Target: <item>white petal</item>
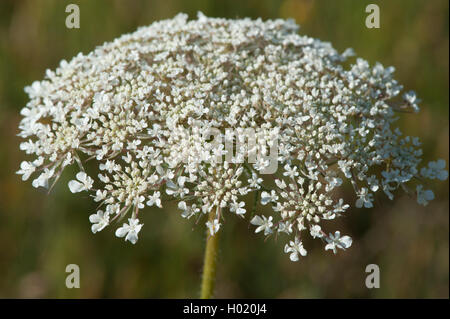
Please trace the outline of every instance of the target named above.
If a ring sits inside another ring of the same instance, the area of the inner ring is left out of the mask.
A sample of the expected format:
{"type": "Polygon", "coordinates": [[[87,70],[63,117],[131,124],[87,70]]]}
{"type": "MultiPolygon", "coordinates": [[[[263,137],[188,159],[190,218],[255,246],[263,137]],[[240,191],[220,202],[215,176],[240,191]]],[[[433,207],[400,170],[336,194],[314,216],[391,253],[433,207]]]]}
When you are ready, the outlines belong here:
{"type": "Polygon", "coordinates": [[[39,178],[37,178],[32,181],[32,186],[36,188],[38,188],[40,186],[40,182],[39,178]]]}
{"type": "Polygon", "coordinates": [[[127,234],[129,230],[128,227],[123,226],[123,227],[118,228],[115,233],[116,236],[119,237],[123,237],[127,234]]]}
{"type": "Polygon", "coordinates": [[[93,214],[89,216],[89,221],[92,223],[96,223],[100,222],[101,218],[98,214],[93,214]]]}
{"type": "Polygon", "coordinates": [[[263,220],[260,216],[256,215],[255,215],[251,221],[249,222],[254,225],[259,225],[263,224],[264,221],[263,220]]]}
{"type": "Polygon", "coordinates": [[[264,205],[265,205],[270,202],[271,198],[269,193],[265,192],[262,192],[261,195],[261,204],[264,205]]]}
{"type": "Polygon", "coordinates": [[[182,201],[178,203],[178,208],[182,210],[186,210],[187,208],[186,203],[183,201],[182,201]]]}
{"type": "Polygon", "coordinates": [[[77,179],[82,182],[86,181],[87,175],[85,172],[81,171],[77,173],[76,176],[77,179]]]}
{"type": "Polygon", "coordinates": [[[356,203],[356,207],[358,208],[362,208],[364,203],[362,199],[360,198],[358,199],[357,199],[356,203]]]}
{"type": "Polygon", "coordinates": [[[335,244],[334,243],[330,243],[325,246],[325,250],[333,250],[334,254],[336,252],[335,248],[335,244]]]}
{"type": "Polygon", "coordinates": [[[424,193],[424,198],[429,201],[433,200],[435,197],[433,191],[429,190],[426,190],[424,193]]]}
{"type": "Polygon", "coordinates": [[[91,227],[91,231],[95,234],[97,232],[101,231],[105,226],[106,225],[102,225],[98,223],[94,224],[91,227]]]}
{"type": "Polygon", "coordinates": [[[305,250],[303,246],[301,246],[299,250],[299,252],[302,256],[306,256],[307,255],[307,251],[305,250]]]}
{"type": "Polygon", "coordinates": [[[291,253],[290,256],[290,260],[295,262],[296,261],[300,260],[299,259],[298,253],[295,251],[291,253]]]}
{"type": "Polygon", "coordinates": [[[352,244],[352,238],[348,236],[343,236],[340,240],[340,242],[343,246],[345,248],[349,248],[352,244]]]}
{"type": "Polygon", "coordinates": [[[80,192],[84,190],[84,185],[81,183],[75,180],[70,180],[72,181],[69,181],[68,185],[71,192],[74,193],[80,192]]]}
{"type": "Polygon", "coordinates": [[[287,253],[291,251],[291,249],[289,245],[287,243],[284,248],[284,252],[287,253]]]}
{"type": "Polygon", "coordinates": [[[133,244],[135,244],[136,243],[138,239],[137,232],[135,231],[130,231],[126,237],[125,240],[127,240],[131,242],[133,244]]]}

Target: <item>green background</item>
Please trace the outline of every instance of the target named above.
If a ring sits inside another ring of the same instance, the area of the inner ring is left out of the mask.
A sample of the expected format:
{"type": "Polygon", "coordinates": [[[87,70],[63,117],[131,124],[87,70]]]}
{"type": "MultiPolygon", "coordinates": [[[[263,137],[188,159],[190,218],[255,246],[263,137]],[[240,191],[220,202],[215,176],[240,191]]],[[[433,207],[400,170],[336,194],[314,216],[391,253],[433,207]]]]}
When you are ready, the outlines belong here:
{"type": "MultiPolygon", "coordinates": [[[[349,46],[371,63],[396,66],[396,79],[408,89],[414,89],[422,100],[420,114],[402,114],[399,124],[405,133],[420,137],[424,145],[424,159],[444,158],[448,163],[449,130],[448,121],[449,99],[448,91],[449,27],[448,0],[418,1],[355,1],[249,0],[209,1],[205,0],[121,1],[1,0],[0,5],[0,298],[46,297],[57,298],[71,297],[183,298],[198,297],[204,244],[203,227],[184,221],[172,203],[161,210],[146,209],[142,219],[145,225],[135,246],[114,237],[114,226],[96,235],[91,234],[88,216],[95,211],[95,203],[86,195],[72,195],[66,186],[74,171],[67,170],[50,196],[34,188],[15,174],[25,156],[19,149],[18,126],[20,119],[19,110],[28,102],[23,87],[43,78],[46,68],[54,69],[62,58],[68,59],[80,52],[87,53],[102,43],[160,19],[170,18],[180,12],[188,13],[192,19],[200,9],[207,16],[229,17],[294,18],[301,26],[300,33],[330,41],[340,52],[349,46]],[[81,271],[81,289],[67,289],[65,285],[65,266],[72,263],[79,264],[81,271]],[[365,28],[365,6],[370,3],[380,4],[381,29],[365,28]],[[67,29],[65,8],[71,2],[80,6],[81,29],[67,29]]],[[[221,237],[216,296],[223,298],[341,298],[346,297],[369,298],[449,298],[449,182],[433,183],[437,199],[425,208],[403,194],[391,202],[383,195],[378,196],[374,209],[351,209],[346,216],[326,226],[327,230],[339,229],[353,237],[354,243],[350,249],[337,255],[324,251],[320,241],[307,241],[308,256],[293,264],[283,252],[284,241],[265,240],[253,234],[248,222],[229,216],[226,220],[221,237]],[[382,287],[370,290],[365,287],[365,266],[374,263],[380,266],[382,287]]],[[[354,196],[349,192],[341,195],[352,203],[354,196]]]]}

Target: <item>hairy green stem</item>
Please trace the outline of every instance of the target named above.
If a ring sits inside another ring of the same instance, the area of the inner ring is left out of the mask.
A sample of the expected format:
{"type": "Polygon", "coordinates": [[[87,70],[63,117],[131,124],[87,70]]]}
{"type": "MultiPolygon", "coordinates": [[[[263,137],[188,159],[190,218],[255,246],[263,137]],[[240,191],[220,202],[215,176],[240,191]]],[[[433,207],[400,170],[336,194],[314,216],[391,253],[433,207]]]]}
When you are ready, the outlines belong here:
{"type": "MultiPolygon", "coordinates": [[[[209,229],[206,230],[206,246],[205,250],[203,270],[201,290],[200,299],[209,299],[213,296],[216,277],[216,273],[217,259],[218,249],[219,233],[215,233],[213,237],[209,232],[209,229]]],[[[209,214],[209,220],[212,224],[216,216],[216,212],[213,208],[209,214]]]]}

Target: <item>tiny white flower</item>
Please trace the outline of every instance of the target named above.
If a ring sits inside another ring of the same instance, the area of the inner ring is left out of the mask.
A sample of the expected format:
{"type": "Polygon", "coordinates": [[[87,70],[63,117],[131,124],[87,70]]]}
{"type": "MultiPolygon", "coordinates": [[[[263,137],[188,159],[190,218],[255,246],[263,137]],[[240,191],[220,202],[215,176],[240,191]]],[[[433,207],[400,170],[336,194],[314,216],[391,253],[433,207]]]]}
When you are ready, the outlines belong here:
{"type": "Polygon", "coordinates": [[[364,206],[365,208],[369,208],[373,207],[372,200],[373,202],[373,194],[369,193],[367,188],[363,187],[365,188],[361,188],[361,189],[358,194],[357,193],[358,198],[356,202],[356,206],[357,208],[361,208],[364,206]]]}
{"type": "Polygon", "coordinates": [[[179,196],[182,198],[187,194],[189,193],[189,189],[183,186],[186,180],[184,177],[180,176],[179,178],[178,176],[177,184],[170,180],[167,181],[166,186],[167,184],[166,193],[169,195],[175,196],[179,196]]]}
{"type": "Polygon", "coordinates": [[[107,194],[107,190],[98,190],[97,189],[96,194],[94,198],[94,201],[98,202],[104,200],[106,198],[107,194]]]}
{"type": "Polygon", "coordinates": [[[346,212],[344,211],[350,207],[349,205],[344,203],[343,199],[341,197],[338,202],[334,207],[334,208],[333,212],[337,213],[346,212]]]}
{"type": "Polygon", "coordinates": [[[437,161],[432,161],[428,163],[428,167],[425,167],[421,169],[421,175],[424,177],[431,179],[438,179],[443,181],[447,179],[448,177],[448,171],[445,170],[446,164],[447,163],[443,160],[441,159],[437,161]]]}
{"type": "Polygon", "coordinates": [[[290,260],[295,262],[299,260],[299,255],[303,256],[307,256],[307,252],[304,248],[302,242],[297,238],[299,237],[295,237],[295,241],[290,241],[288,245],[287,243],[284,248],[284,252],[290,254],[290,260]]]}
{"type": "Polygon", "coordinates": [[[104,163],[102,163],[99,165],[99,169],[101,170],[105,170],[109,172],[107,173],[113,173],[111,172],[119,170],[120,167],[116,164],[114,160],[108,160],[104,163]]]}
{"type": "Polygon", "coordinates": [[[218,232],[220,228],[221,224],[218,219],[214,219],[213,222],[208,221],[207,220],[206,225],[209,230],[211,236],[215,236],[213,235],[218,232]]]}
{"type": "Polygon", "coordinates": [[[159,191],[155,191],[153,194],[148,197],[149,199],[146,204],[150,207],[154,205],[160,208],[162,208],[160,196],[160,192],[159,191]]]}
{"type": "Polygon", "coordinates": [[[284,180],[281,180],[277,179],[276,178],[275,183],[277,186],[278,187],[281,189],[285,189],[287,185],[286,184],[284,180]]]}
{"type": "Polygon", "coordinates": [[[328,177],[327,180],[328,182],[325,189],[328,192],[332,191],[335,188],[341,185],[343,180],[337,177],[328,177]]]}
{"type": "Polygon", "coordinates": [[[114,234],[118,237],[125,237],[125,241],[129,241],[133,244],[137,243],[138,238],[138,234],[142,228],[143,224],[139,224],[139,219],[131,218],[129,218],[128,221],[130,223],[124,223],[122,227],[118,228],[114,234]]]}
{"type": "Polygon", "coordinates": [[[313,238],[322,238],[323,236],[323,234],[320,226],[316,224],[317,225],[312,225],[310,228],[310,233],[313,238]]]}
{"type": "Polygon", "coordinates": [[[351,171],[352,163],[351,161],[339,160],[338,163],[338,165],[341,170],[344,174],[346,178],[351,178],[352,176],[351,171]]]}
{"type": "Polygon", "coordinates": [[[91,229],[93,233],[99,232],[100,231],[104,229],[109,223],[109,214],[100,210],[95,214],[89,215],[89,219],[92,224],[91,229]]]}
{"type": "Polygon", "coordinates": [[[54,173],[54,169],[51,169],[45,168],[43,173],[37,178],[33,180],[32,185],[32,186],[36,188],[41,187],[48,188],[48,181],[53,177],[54,173]]]}
{"type": "Polygon", "coordinates": [[[272,190],[270,194],[268,192],[264,191],[261,193],[261,204],[264,205],[265,205],[270,202],[275,202],[277,201],[279,197],[278,198],[277,194],[275,190],[272,190]]]}
{"type": "Polygon", "coordinates": [[[423,189],[423,185],[419,185],[416,187],[417,197],[417,202],[422,205],[425,206],[429,204],[427,203],[435,198],[433,191],[429,190],[425,190],[423,189]]]}
{"type": "Polygon", "coordinates": [[[18,174],[22,175],[22,180],[25,181],[29,178],[32,173],[36,170],[36,168],[32,163],[25,161],[23,161],[20,165],[20,170],[15,173],[18,174]]]}
{"type": "Polygon", "coordinates": [[[291,234],[293,230],[292,229],[293,224],[288,221],[286,222],[279,222],[278,226],[277,231],[281,233],[282,232],[286,233],[287,234],[291,234]]]}
{"type": "Polygon", "coordinates": [[[90,177],[84,172],[78,172],[76,175],[77,180],[73,180],[69,181],[68,185],[71,192],[74,193],[80,192],[82,191],[91,189],[93,184],[93,179],[90,177]]]}
{"type": "Polygon", "coordinates": [[[142,209],[146,206],[144,205],[145,197],[142,195],[135,197],[133,204],[139,208],[140,209],[142,209]]]}
{"type": "Polygon", "coordinates": [[[235,212],[238,216],[245,217],[243,216],[246,212],[246,209],[242,207],[245,207],[245,202],[239,202],[241,203],[233,202],[230,206],[230,210],[231,212],[235,212]]]}
{"type": "Polygon", "coordinates": [[[368,178],[367,177],[367,182],[369,185],[369,187],[372,192],[376,192],[379,188],[378,180],[377,179],[375,175],[373,175],[368,178]]]}
{"type": "Polygon", "coordinates": [[[252,188],[256,189],[260,189],[261,186],[259,185],[261,184],[263,180],[258,175],[253,172],[252,171],[252,175],[251,179],[248,179],[249,186],[252,188]]]}
{"type": "Polygon", "coordinates": [[[20,166],[20,170],[15,173],[21,175],[22,175],[22,179],[23,181],[28,180],[31,174],[35,171],[37,167],[41,166],[43,163],[44,158],[40,156],[40,157],[32,162],[24,161],[22,162],[20,166]]]}
{"type": "Polygon", "coordinates": [[[184,218],[186,218],[188,219],[196,214],[200,212],[200,208],[199,208],[194,204],[191,206],[187,206],[187,204],[183,201],[182,201],[178,203],[178,208],[184,211],[182,212],[181,216],[184,218]]]}
{"type": "Polygon", "coordinates": [[[420,101],[417,97],[415,92],[413,91],[409,91],[405,93],[404,93],[403,97],[406,102],[413,108],[414,112],[418,112],[420,110],[418,104],[420,101]]]}
{"type": "Polygon", "coordinates": [[[257,215],[255,215],[250,222],[252,224],[258,226],[255,231],[255,233],[259,233],[260,231],[264,230],[264,235],[269,235],[271,232],[272,234],[272,229],[271,229],[273,225],[272,221],[273,217],[271,216],[268,218],[264,216],[261,217],[257,215]]]}
{"type": "Polygon", "coordinates": [[[330,233],[328,237],[325,238],[328,244],[325,246],[325,250],[333,250],[334,255],[335,254],[337,253],[337,248],[339,248],[344,250],[348,248],[352,245],[352,240],[349,236],[345,236],[341,237],[339,231],[336,231],[334,235],[330,233]]]}
{"type": "Polygon", "coordinates": [[[293,179],[300,174],[298,172],[296,166],[291,166],[288,164],[287,163],[284,167],[285,171],[283,174],[285,176],[289,177],[293,179]]]}

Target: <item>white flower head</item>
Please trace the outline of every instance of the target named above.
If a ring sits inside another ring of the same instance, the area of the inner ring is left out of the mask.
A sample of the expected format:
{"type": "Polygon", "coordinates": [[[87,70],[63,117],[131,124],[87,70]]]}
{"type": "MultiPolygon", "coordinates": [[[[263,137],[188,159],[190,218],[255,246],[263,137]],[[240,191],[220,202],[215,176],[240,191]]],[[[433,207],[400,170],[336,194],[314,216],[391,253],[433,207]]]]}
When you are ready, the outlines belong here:
{"type": "Polygon", "coordinates": [[[46,78],[25,88],[30,100],[20,112],[19,136],[24,139],[19,148],[34,159],[22,161],[17,172],[24,181],[34,174],[33,187],[52,188],[66,166],[75,165],[81,170],[68,184],[71,193],[87,192],[100,206],[90,217],[92,232],[99,232],[119,217],[132,216],[115,234],[135,244],[142,226],[137,219],[151,207],[162,207],[164,201],[176,200],[185,219],[204,220],[211,236],[219,230],[226,213],[245,218],[254,207],[247,208],[244,200],[253,195],[256,205],[266,205],[267,214],[249,218],[257,234],[287,236],[289,243],[285,248],[292,260],[307,254],[299,237],[304,234],[327,241],[326,250],[347,249],[351,244],[351,238],[338,233],[326,237],[320,226],[321,220],[332,220],[342,215],[350,205],[338,195],[351,184],[354,192],[352,199],[359,208],[373,208],[375,192],[381,192],[391,200],[398,189],[416,189],[418,203],[424,205],[434,198],[434,193],[415,182],[422,179],[443,180],[448,178],[445,160],[438,160],[420,168],[422,153],[419,138],[405,136],[395,125],[398,111],[407,108],[418,111],[419,99],[413,91],[406,91],[393,76],[393,68],[367,62],[358,56],[352,65],[346,62],[353,53],[350,49],[340,53],[328,43],[298,33],[298,26],[291,20],[212,19],[199,13],[198,19],[188,20],[188,15],[180,14],[171,19],[157,22],[104,44],[86,55],[79,54],[69,61],[63,60],[55,71],[47,71],[46,78]],[[217,209],[221,211],[214,220],[206,221],[207,215],[217,209]],[[89,172],[91,166],[98,171],[89,172]]]}

